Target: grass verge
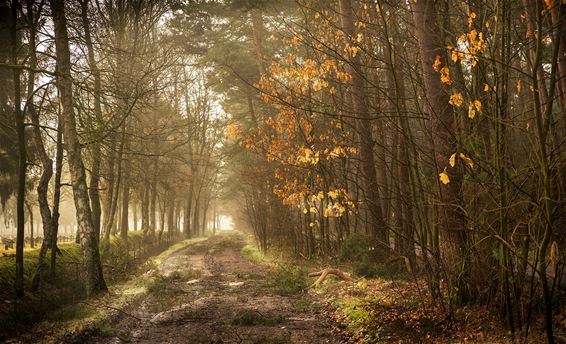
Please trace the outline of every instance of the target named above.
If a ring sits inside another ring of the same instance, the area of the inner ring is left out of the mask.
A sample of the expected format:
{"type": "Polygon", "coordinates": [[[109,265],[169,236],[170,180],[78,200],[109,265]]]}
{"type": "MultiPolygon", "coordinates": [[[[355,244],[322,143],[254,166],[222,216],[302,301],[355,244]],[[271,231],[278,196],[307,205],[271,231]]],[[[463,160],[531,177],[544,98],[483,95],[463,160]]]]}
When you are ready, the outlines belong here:
{"type": "MultiPolygon", "coordinates": [[[[105,305],[118,308],[138,294],[146,291],[147,282],[138,279],[128,280],[132,274],[137,274],[141,270],[146,271],[160,263],[165,257],[186,246],[203,238],[185,240],[169,247],[164,251],[166,243],[151,242],[144,237],[142,231],[129,232],[128,244],[126,245],[117,237],[113,237],[110,242],[110,254],[103,259],[105,274],[111,293],[100,298],[101,305],[81,303],[85,299],[83,259],[82,252],[79,245],[74,243],[59,244],[62,254],[58,256],[56,269],[57,273],[56,279],[43,284],[40,291],[33,293],[27,292],[23,299],[14,302],[12,293],[15,276],[15,257],[0,257],[0,301],[3,305],[0,309],[0,340],[28,332],[31,326],[44,319],[49,323],[59,325],[68,321],[73,323],[68,333],[76,333],[75,325],[80,328],[82,321],[76,321],[83,318],[88,322],[92,322],[101,312],[105,314],[109,309],[105,305]],[[147,255],[163,252],[152,259],[144,260],[147,255]]],[[[25,288],[28,289],[37,267],[38,249],[26,249],[24,253],[24,270],[25,288]]],[[[53,328],[47,328],[45,333],[53,333],[53,328]]]]}

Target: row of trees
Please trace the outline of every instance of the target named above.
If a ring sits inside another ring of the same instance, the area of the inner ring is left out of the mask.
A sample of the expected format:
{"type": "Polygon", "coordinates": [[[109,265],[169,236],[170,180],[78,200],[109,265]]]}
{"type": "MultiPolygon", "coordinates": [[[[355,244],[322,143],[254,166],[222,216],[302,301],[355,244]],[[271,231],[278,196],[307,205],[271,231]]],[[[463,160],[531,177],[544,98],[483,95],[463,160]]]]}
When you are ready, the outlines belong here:
{"type": "Polygon", "coordinates": [[[77,237],[84,254],[86,290],[89,295],[107,290],[100,257],[109,253],[111,235],[118,235],[126,244],[129,230],[143,230],[147,241],[160,240],[163,235],[176,236],[183,231],[186,237],[202,235],[213,216],[219,189],[219,176],[223,152],[221,148],[223,116],[218,106],[217,96],[209,90],[205,74],[185,52],[184,42],[166,26],[171,3],[157,1],[119,0],[97,1],[81,0],[70,6],[62,0],[14,2],[0,1],[0,34],[3,44],[0,53],[0,199],[4,205],[9,197],[16,197],[17,218],[16,259],[17,274],[15,290],[17,298],[24,295],[24,279],[23,275],[25,202],[37,204],[41,215],[43,240],[39,255],[39,267],[29,288],[36,291],[48,277],[55,277],[59,210],[62,187],[71,186],[76,213],[77,237]]]}
{"type": "Polygon", "coordinates": [[[232,172],[244,181],[242,189],[249,221],[263,249],[276,245],[307,257],[336,254],[347,237],[354,232],[367,234],[382,263],[401,258],[410,262],[410,271],[421,270],[426,277],[432,298],[450,314],[453,305],[473,302],[499,305],[513,333],[521,329],[526,336],[535,310],[544,312],[549,343],[553,342],[552,311],[564,269],[564,164],[566,97],[566,5],[560,0],[408,1],[298,1],[291,7],[270,1],[232,3],[247,10],[216,22],[222,45],[239,56],[236,61],[231,54],[215,58],[220,70],[232,72],[232,87],[224,92],[233,121],[227,126],[227,134],[242,150],[232,172]],[[222,25],[243,25],[242,35],[222,34],[222,25]]]}
{"type": "MultiPolygon", "coordinates": [[[[566,135],[566,4],[559,0],[420,0],[404,2],[384,0],[342,0],[281,2],[248,0],[173,2],[130,0],[79,1],[76,6],[64,6],[63,0],[13,2],[0,1],[0,35],[7,44],[0,47],[0,200],[16,194],[18,295],[23,291],[23,235],[25,198],[35,186],[45,234],[40,259],[56,247],[58,207],[62,185],[72,185],[80,239],[84,250],[89,294],[105,290],[98,248],[105,252],[113,232],[125,239],[133,218],[150,237],[182,231],[188,236],[203,233],[220,192],[233,197],[235,208],[242,208],[263,251],[275,246],[308,257],[335,255],[353,233],[367,236],[375,260],[384,263],[405,259],[411,272],[423,272],[433,301],[451,314],[453,305],[476,302],[499,306],[514,334],[520,329],[527,336],[536,310],[544,313],[549,342],[553,342],[553,311],[564,268],[564,142],[566,135]],[[226,126],[221,108],[232,117],[226,126]]],[[[48,268],[41,262],[37,285],[48,268]]]]}

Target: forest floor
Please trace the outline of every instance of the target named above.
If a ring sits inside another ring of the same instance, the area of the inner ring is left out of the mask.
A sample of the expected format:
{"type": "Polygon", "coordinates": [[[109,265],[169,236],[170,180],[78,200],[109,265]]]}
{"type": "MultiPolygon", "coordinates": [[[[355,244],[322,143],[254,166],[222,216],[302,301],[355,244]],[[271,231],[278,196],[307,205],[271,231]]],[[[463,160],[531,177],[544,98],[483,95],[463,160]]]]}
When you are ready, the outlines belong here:
{"type": "Polygon", "coordinates": [[[125,309],[111,324],[107,324],[96,334],[79,340],[85,343],[258,343],[335,343],[340,342],[332,336],[330,323],[320,314],[321,304],[315,297],[304,293],[297,295],[280,295],[274,291],[268,277],[270,273],[267,267],[252,262],[242,256],[241,251],[246,244],[241,233],[233,233],[217,235],[179,250],[164,259],[155,269],[149,270],[146,274],[153,275],[153,281],[148,286],[147,296],[140,302],[125,309]]]}
{"type": "MultiPolygon", "coordinates": [[[[458,309],[455,322],[448,324],[439,310],[425,304],[424,285],[410,280],[391,278],[360,279],[352,283],[329,278],[318,287],[305,292],[305,287],[313,281],[306,278],[306,269],[315,270],[321,266],[309,261],[289,262],[282,266],[280,259],[267,260],[247,241],[241,232],[231,231],[207,238],[192,239],[176,244],[158,256],[148,260],[140,269],[140,275],[126,283],[111,288],[110,294],[71,306],[47,315],[45,322],[27,335],[9,343],[176,343],[347,343],[512,343],[511,336],[502,321],[483,308],[458,309]]],[[[533,328],[528,343],[543,343],[545,338],[541,330],[533,328]]]]}

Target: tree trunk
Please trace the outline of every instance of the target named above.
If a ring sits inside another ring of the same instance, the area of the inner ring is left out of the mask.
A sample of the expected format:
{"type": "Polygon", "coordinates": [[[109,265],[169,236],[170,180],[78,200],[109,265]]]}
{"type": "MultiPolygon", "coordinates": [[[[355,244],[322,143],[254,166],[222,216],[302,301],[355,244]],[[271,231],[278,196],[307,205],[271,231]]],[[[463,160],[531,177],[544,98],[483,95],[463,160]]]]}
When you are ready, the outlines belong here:
{"type": "MultiPolygon", "coordinates": [[[[390,16],[391,24],[390,29],[385,25],[386,33],[392,40],[387,39],[385,50],[387,54],[389,66],[388,79],[388,86],[393,93],[392,102],[392,111],[397,113],[398,119],[397,121],[399,130],[396,131],[398,136],[396,149],[397,159],[396,167],[393,172],[397,177],[396,181],[398,190],[397,201],[397,215],[399,227],[399,232],[396,238],[396,248],[399,254],[410,259],[411,264],[414,264],[415,255],[414,242],[413,236],[415,231],[413,211],[413,206],[409,187],[411,183],[409,174],[410,168],[409,152],[407,144],[407,137],[410,137],[410,129],[407,118],[405,77],[398,37],[398,25],[396,9],[392,7],[390,16]]],[[[380,12],[384,23],[387,24],[383,12],[380,12]]]]}
{"type": "MultiPolygon", "coordinates": [[[[131,157],[126,155],[126,157],[123,180],[122,199],[122,205],[120,231],[120,235],[122,239],[127,245],[127,240],[129,228],[129,212],[130,190],[130,181],[131,157]]],[[[130,147],[130,140],[131,139],[127,138],[126,147],[126,152],[128,152],[130,147]]]]}
{"type": "MultiPolygon", "coordinates": [[[[25,115],[21,109],[21,95],[20,70],[16,68],[13,69],[15,123],[17,135],[18,159],[17,199],[16,202],[17,225],[16,246],[16,265],[15,292],[16,298],[24,297],[24,258],[23,253],[24,249],[25,221],[24,207],[25,199],[25,193],[26,171],[27,167],[26,154],[25,123],[25,115]]],[[[17,66],[18,62],[17,56],[19,47],[19,41],[17,31],[18,13],[19,1],[13,0],[11,7],[12,12],[11,33],[12,64],[17,66]]]]}
{"type": "Polygon", "coordinates": [[[215,198],[214,202],[213,211],[213,235],[215,235],[217,230],[217,217],[218,219],[217,212],[217,202],[215,198]]]}
{"type": "Polygon", "coordinates": [[[552,0],[553,7],[550,9],[552,28],[556,42],[559,46],[557,67],[558,73],[557,79],[558,81],[558,92],[563,116],[562,120],[566,119],[566,5],[564,1],[556,0],[552,0]]]}
{"type": "Polygon", "coordinates": [[[59,251],[57,246],[59,222],[59,209],[61,193],[61,181],[64,150],[63,143],[63,124],[60,115],[58,119],[57,135],[56,150],[55,171],[53,197],[53,208],[51,222],[52,235],[51,242],[51,258],[49,275],[53,278],[55,277],[56,269],[56,260],[57,252],[59,251]]]}
{"type": "Polygon", "coordinates": [[[156,216],[156,200],[157,196],[156,183],[155,177],[152,182],[150,190],[151,190],[150,195],[149,213],[150,217],[150,226],[149,230],[151,235],[154,236],[155,234],[157,224],[156,221],[157,217],[156,216]]]}
{"type": "Polygon", "coordinates": [[[468,246],[469,240],[466,228],[466,219],[461,207],[463,203],[461,188],[462,184],[462,174],[458,167],[453,168],[448,164],[449,158],[457,149],[456,134],[450,130],[456,130],[457,126],[449,100],[448,90],[442,85],[439,75],[435,72],[433,65],[437,56],[444,57],[444,45],[441,40],[434,2],[430,0],[411,1],[416,29],[416,33],[420,51],[425,90],[431,116],[432,130],[434,134],[435,160],[437,171],[436,175],[446,169],[451,181],[447,184],[440,184],[440,200],[438,208],[440,233],[443,238],[443,254],[445,263],[448,270],[448,275],[452,278],[459,301],[466,303],[472,300],[471,290],[469,286],[471,253],[468,246]]]}
{"type": "Polygon", "coordinates": [[[107,153],[107,157],[105,160],[105,192],[103,204],[103,223],[101,229],[105,238],[106,238],[106,233],[110,231],[109,226],[111,226],[111,222],[110,217],[112,206],[112,202],[114,198],[114,193],[118,191],[114,191],[115,177],[115,161],[117,153],[116,150],[116,141],[115,136],[116,136],[113,132],[109,137],[109,147],[107,153]]]}
{"type": "Polygon", "coordinates": [[[86,179],[86,174],[81,153],[81,146],[77,132],[73,101],[71,73],[71,62],[66,20],[64,10],[65,5],[63,0],[50,0],[51,9],[53,18],[55,38],[57,66],[58,75],[57,80],[65,140],[76,211],[77,222],[81,236],[81,244],[83,251],[86,276],[86,288],[88,296],[108,291],[104,280],[100,258],[97,235],[93,224],[86,179]]]}
{"type": "Polygon", "coordinates": [[[110,234],[115,234],[116,228],[116,213],[118,206],[118,202],[120,190],[120,186],[122,177],[122,162],[125,140],[125,128],[122,128],[121,139],[117,153],[111,152],[110,163],[113,165],[109,168],[112,174],[109,177],[108,183],[113,183],[111,187],[109,185],[109,193],[107,196],[107,203],[108,211],[105,215],[104,220],[104,247],[106,250],[109,246],[110,234]],[[117,170],[114,168],[117,163],[117,170]]]}
{"type": "MultiPolygon", "coordinates": [[[[88,1],[80,0],[81,10],[81,19],[84,31],[85,44],[87,48],[88,63],[94,79],[94,87],[93,91],[94,99],[94,111],[96,123],[100,125],[103,122],[101,104],[101,84],[100,73],[94,55],[94,50],[90,30],[88,15],[88,1]]],[[[101,143],[97,140],[92,146],[91,155],[92,153],[92,165],[90,177],[89,194],[92,209],[93,223],[98,237],[100,237],[101,215],[101,207],[99,190],[101,159],[101,143]]]]}
{"type": "Polygon", "coordinates": [[[39,287],[41,278],[44,274],[47,267],[45,263],[45,259],[47,251],[51,244],[53,228],[52,230],[52,215],[48,200],[48,193],[49,183],[53,174],[53,161],[47,154],[41,133],[39,118],[39,114],[34,104],[32,95],[34,91],[35,81],[35,73],[32,71],[37,67],[36,46],[36,34],[35,17],[33,13],[33,0],[27,0],[26,3],[30,38],[29,47],[30,45],[29,58],[31,70],[28,75],[28,87],[27,91],[28,97],[27,104],[27,108],[33,127],[33,132],[34,144],[38,155],[42,165],[42,173],[38,182],[37,191],[40,214],[42,219],[43,235],[43,239],[38,257],[38,268],[33,277],[30,289],[33,291],[37,291],[39,287]]]}
{"type": "Polygon", "coordinates": [[[200,225],[200,202],[199,197],[197,197],[194,202],[193,217],[192,229],[193,229],[195,235],[199,237],[200,225]]]}
{"type": "Polygon", "coordinates": [[[157,209],[156,205],[157,197],[157,185],[158,175],[157,170],[158,172],[159,157],[158,155],[159,147],[157,143],[155,145],[156,147],[155,152],[155,156],[153,164],[153,174],[151,182],[151,186],[150,209],[150,232],[152,236],[155,236],[157,225],[156,221],[157,221],[156,213],[157,209]]]}
{"type": "Polygon", "coordinates": [[[132,230],[134,230],[134,231],[138,229],[138,208],[136,200],[134,198],[134,201],[132,205],[133,217],[133,225],[132,230]]]}
{"type": "Polygon", "coordinates": [[[191,182],[189,186],[189,191],[186,198],[184,213],[184,216],[183,231],[186,238],[190,238],[192,236],[191,233],[191,216],[193,192],[193,182],[191,182]]]}
{"type": "Polygon", "coordinates": [[[31,248],[35,248],[34,235],[34,226],[33,209],[29,203],[27,201],[26,203],[26,207],[28,210],[30,226],[30,246],[31,248]]]}
{"type": "MultiPolygon", "coordinates": [[[[176,231],[175,226],[175,201],[171,194],[169,197],[170,200],[167,209],[167,227],[170,237],[176,231]]],[[[173,194],[173,192],[170,193],[173,194]]]]}
{"type": "Polygon", "coordinates": [[[142,199],[141,213],[142,223],[141,227],[145,234],[149,229],[149,186],[147,182],[145,182],[142,199]]]}
{"type": "Polygon", "coordinates": [[[256,57],[256,62],[260,75],[264,75],[266,70],[265,63],[265,58],[263,48],[263,36],[264,30],[263,17],[262,13],[260,9],[256,8],[251,10],[252,29],[252,33],[253,43],[255,51],[256,57]]]}
{"type": "MultiPolygon", "coordinates": [[[[386,225],[383,219],[383,213],[380,203],[376,169],[373,151],[374,143],[372,136],[372,122],[370,117],[366,100],[367,96],[364,84],[364,78],[359,53],[354,56],[351,56],[348,62],[348,71],[352,78],[351,85],[353,104],[353,110],[357,118],[356,125],[359,136],[360,159],[365,200],[367,205],[369,218],[368,219],[370,232],[374,239],[381,245],[383,249],[388,250],[389,245],[387,241],[387,230],[386,225]]],[[[351,0],[339,0],[341,16],[342,28],[349,43],[352,42],[356,36],[355,34],[351,0]]]]}

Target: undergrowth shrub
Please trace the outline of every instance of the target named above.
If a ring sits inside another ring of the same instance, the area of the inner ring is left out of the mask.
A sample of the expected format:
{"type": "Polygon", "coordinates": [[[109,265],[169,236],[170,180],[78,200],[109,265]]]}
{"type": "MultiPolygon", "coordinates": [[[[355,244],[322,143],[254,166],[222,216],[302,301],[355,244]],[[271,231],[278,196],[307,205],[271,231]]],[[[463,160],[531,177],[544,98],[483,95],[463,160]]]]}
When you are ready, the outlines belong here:
{"type": "Polygon", "coordinates": [[[284,295],[297,294],[304,290],[308,286],[307,279],[307,275],[305,271],[298,267],[294,266],[279,265],[275,269],[271,274],[269,278],[270,285],[279,293],[284,295]]]}
{"type": "Polygon", "coordinates": [[[386,259],[383,253],[376,249],[371,244],[371,240],[365,235],[355,233],[351,235],[344,241],[340,250],[339,257],[340,261],[349,263],[351,264],[353,273],[358,276],[370,277],[385,276],[387,275],[387,270],[385,266],[385,261],[386,259]]]}

